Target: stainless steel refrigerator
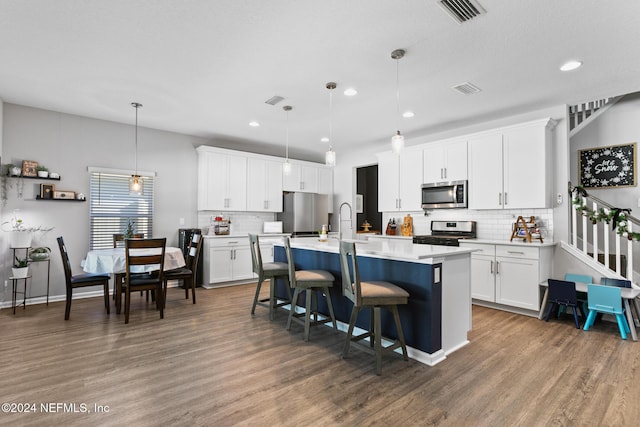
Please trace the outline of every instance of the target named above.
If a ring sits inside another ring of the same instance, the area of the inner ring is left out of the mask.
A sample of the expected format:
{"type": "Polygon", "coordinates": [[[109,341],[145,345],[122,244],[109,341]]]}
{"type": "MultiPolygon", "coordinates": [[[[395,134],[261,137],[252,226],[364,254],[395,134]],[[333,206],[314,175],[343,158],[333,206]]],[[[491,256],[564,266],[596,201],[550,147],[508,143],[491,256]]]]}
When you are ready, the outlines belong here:
{"type": "Polygon", "coordinates": [[[278,220],[283,221],[283,232],[295,235],[305,235],[318,234],[323,225],[328,225],[328,196],[324,194],[289,192],[283,193],[283,212],[278,214],[278,220]]]}

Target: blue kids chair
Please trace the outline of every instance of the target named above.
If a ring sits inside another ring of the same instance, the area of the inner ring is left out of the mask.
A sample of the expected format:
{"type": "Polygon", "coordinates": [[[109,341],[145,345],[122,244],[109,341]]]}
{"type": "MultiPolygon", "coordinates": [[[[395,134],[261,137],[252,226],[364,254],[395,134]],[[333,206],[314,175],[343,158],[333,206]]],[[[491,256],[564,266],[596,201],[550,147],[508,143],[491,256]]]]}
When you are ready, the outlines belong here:
{"type": "Polygon", "coordinates": [[[587,331],[593,324],[597,313],[603,313],[615,315],[620,333],[622,338],[626,340],[627,334],[631,331],[623,314],[621,294],[621,290],[619,287],[588,284],[588,299],[589,313],[583,330],[587,331]]]}

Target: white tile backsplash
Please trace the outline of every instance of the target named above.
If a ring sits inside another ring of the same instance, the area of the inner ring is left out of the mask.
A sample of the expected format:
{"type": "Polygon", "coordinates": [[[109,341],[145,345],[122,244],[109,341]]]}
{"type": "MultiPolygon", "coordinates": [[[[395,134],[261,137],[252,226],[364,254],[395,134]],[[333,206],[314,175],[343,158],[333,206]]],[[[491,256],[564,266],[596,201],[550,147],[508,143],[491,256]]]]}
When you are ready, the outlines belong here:
{"type": "Polygon", "coordinates": [[[205,233],[207,233],[212,221],[215,216],[222,216],[223,218],[231,220],[231,234],[260,233],[263,231],[263,223],[266,221],[272,221],[276,220],[276,214],[272,213],[242,212],[230,212],[208,211],[198,211],[198,227],[203,229],[205,233]]]}
{"type": "Polygon", "coordinates": [[[432,220],[464,220],[477,222],[477,237],[484,239],[509,239],[512,231],[512,225],[521,214],[526,220],[531,216],[535,216],[537,222],[541,229],[543,238],[553,240],[553,209],[495,210],[444,209],[431,211],[427,217],[423,212],[385,212],[383,216],[383,230],[391,217],[395,218],[398,225],[402,223],[404,217],[408,213],[413,217],[414,235],[430,234],[430,225],[432,220]]]}

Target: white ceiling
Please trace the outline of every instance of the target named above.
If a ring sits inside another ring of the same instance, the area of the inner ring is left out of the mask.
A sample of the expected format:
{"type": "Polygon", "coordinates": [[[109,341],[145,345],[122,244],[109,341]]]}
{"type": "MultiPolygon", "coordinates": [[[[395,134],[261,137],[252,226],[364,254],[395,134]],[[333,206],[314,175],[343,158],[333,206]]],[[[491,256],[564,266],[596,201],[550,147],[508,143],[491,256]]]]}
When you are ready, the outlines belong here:
{"type": "Polygon", "coordinates": [[[398,123],[410,146],[412,137],[541,108],[640,91],[640,0],[478,0],[488,13],[463,24],[456,23],[432,0],[119,0],[105,1],[67,0],[0,0],[0,97],[6,102],[131,124],[136,116],[131,101],[143,103],[138,118],[143,126],[232,142],[268,154],[284,155],[286,120],[282,105],[293,105],[289,118],[291,157],[321,161],[328,145],[319,140],[329,132],[329,93],[324,84],[332,80],[339,84],[333,95],[333,141],[336,152],[364,149],[380,151],[387,148],[398,123]],[[399,64],[401,110],[415,110],[414,119],[396,119],[396,63],[389,54],[398,47],[408,51],[399,64]],[[476,95],[463,95],[452,90],[452,86],[469,81],[483,90],[476,95]],[[569,58],[585,62],[577,72],[561,73],[557,68],[569,58]],[[275,107],[263,102],[276,94],[286,99],[275,107]],[[341,93],[347,87],[357,88],[358,95],[349,99],[341,93]],[[262,125],[256,129],[247,125],[254,119],[262,125]]]}

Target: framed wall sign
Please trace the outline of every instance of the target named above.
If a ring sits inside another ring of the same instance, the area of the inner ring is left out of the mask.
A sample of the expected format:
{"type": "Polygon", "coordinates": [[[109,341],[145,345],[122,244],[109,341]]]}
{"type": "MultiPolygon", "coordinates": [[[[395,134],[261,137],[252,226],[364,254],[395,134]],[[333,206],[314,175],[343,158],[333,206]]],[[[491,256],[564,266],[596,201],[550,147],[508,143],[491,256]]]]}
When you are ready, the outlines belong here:
{"type": "Polygon", "coordinates": [[[28,177],[37,177],[37,171],[38,163],[34,161],[24,160],[22,163],[22,175],[28,177]]]}
{"type": "Polygon", "coordinates": [[[582,187],[600,188],[607,187],[628,187],[637,185],[636,174],[636,143],[617,145],[579,150],[579,182],[582,187]]]}

